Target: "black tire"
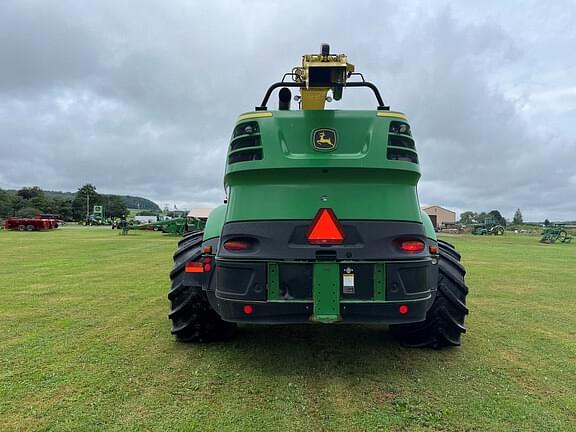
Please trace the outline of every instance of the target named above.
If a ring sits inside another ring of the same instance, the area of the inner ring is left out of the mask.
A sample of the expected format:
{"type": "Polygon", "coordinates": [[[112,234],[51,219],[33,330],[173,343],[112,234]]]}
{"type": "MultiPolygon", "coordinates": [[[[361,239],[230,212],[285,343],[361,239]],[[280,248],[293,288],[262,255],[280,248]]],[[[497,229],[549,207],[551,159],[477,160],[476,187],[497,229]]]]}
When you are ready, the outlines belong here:
{"type": "Polygon", "coordinates": [[[447,242],[441,239],[437,240],[439,247],[441,247],[445,252],[449,254],[453,257],[458,261],[459,261],[461,260],[461,256],[459,252],[455,249],[455,246],[450,243],[447,242]]]}
{"type": "Polygon", "coordinates": [[[171,289],[168,295],[170,302],[170,308],[169,317],[172,322],[172,332],[179,342],[208,342],[228,339],[234,335],[236,328],[236,324],[223,321],[209,303],[206,293],[201,286],[188,286],[184,284],[185,266],[187,262],[200,260],[202,252],[202,231],[198,231],[180,241],[180,246],[174,254],[174,267],[170,274],[171,282],[171,289]]]}
{"type": "Polygon", "coordinates": [[[469,311],[466,305],[466,298],[468,291],[464,281],[465,270],[460,262],[458,253],[452,246],[445,242],[439,241],[439,269],[437,293],[433,304],[427,314],[426,320],[418,323],[391,326],[391,331],[396,335],[403,345],[411,347],[429,347],[437,349],[452,346],[459,346],[461,342],[461,335],[466,332],[464,325],[464,320],[469,311]]]}
{"type": "Polygon", "coordinates": [[[24,225],[19,225],[18,228],[19,231],[24,231],[26,230],[26,226],[24,225]]]}
{"type": "Polygon", "coordinates": [[[183,243],[186,242],[189,237],[193,235],[197,235],[199,233],[203,233],[203,231],[195,230],[194,231],[186,232],[184,232],[182,237],[179,241],[178,243],[178,247],[182,246],[183,243]]]}

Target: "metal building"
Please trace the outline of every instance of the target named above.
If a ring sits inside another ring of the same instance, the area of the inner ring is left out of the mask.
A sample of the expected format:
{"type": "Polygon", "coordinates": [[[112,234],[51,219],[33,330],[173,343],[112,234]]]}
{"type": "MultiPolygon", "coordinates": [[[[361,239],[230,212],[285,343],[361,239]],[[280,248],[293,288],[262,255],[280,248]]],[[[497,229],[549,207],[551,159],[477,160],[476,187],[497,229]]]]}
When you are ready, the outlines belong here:
{"type": "Polygon", "coordinates": [[[456,212],[450,210],[440,206],[429,206],[422,209],[428,214],[435,228],[439,229],[444,227],[447,225],[455,224],[456,220],[456,212]]]}

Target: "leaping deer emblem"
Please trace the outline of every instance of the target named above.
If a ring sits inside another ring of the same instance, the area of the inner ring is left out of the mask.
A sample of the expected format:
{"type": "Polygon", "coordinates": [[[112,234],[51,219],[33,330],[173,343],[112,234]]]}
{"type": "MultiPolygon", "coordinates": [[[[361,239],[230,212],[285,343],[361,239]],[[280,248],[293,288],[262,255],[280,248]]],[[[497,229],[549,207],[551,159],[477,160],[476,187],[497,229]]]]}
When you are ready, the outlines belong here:
{"type": "Polygon", "coordinates": [[[333,150],[336,146],[336,142],[335,144],[336,139],[335,132],[331,130],[317,130],[314,135],[314,148],[321,150],[333,150]]]}

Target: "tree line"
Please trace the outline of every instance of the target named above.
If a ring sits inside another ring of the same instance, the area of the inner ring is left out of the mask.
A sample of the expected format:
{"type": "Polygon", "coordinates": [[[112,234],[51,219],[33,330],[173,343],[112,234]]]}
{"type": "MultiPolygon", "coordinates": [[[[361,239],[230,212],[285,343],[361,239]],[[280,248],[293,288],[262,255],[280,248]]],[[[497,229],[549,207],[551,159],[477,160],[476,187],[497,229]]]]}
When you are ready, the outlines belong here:
{"type": "Polygon", "coordinates": [[[116,195],[100,194],[96,191],[96,187],[90,184],[86,184],[79,188],[72,199],[63,199],[47,197],[44,191],[39,186],[24,187],[14,193],[0,189],[0,218],[14,217],[33,217],[38,214],[47,213],[56,214],[66,221],[77,221],[86,219],[87,213],[91,213],[95,205],[104,206],[104,218],[119,218],[128,214],[128,210],[123,197],[116,195]]]}
{"type": "MultiPolygon", "coordinates": [[[[469,211],[463,212],[460,216],[460,223],[464,225],[483,224],[490,220],[494,222],[503,226],[507,226],[507,221],[502,215],[499,210],[493,210],[489,212],[477,212],[469,211]]],[[[515,212],[512,219],[512,225],[520,225],[524,223],[522,213],[519,207],[515,212]]],[[[547,218],[545,222],[546,225],[550,224],[547,218]]]]}

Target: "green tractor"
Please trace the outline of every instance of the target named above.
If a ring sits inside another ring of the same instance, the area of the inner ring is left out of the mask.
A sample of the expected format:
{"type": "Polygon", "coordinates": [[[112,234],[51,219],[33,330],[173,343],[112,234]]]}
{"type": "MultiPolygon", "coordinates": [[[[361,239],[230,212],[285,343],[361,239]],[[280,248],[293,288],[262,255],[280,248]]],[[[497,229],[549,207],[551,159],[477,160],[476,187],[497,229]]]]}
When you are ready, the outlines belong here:
{"type": "Polygon", "coordinates": [[[486,219],[484,223],[474,224],[472,232],[473,235],[493,235],[500,236],[504,235],[505,230],[504,226],[500,224],[494,219],[486,219]]]}
{"type": "Polygon", "coordinates": [[[552,225],[545,227],[540,240],[540,243],[552,244],[557,242],[564,243],[571,243],[572,237],[568,233],[564,224],[552,224],[552,225]]]}
{"type": "Polygon", "coordinates": [[[261,104],[254,111],[240,115],[233,129],[227,156],[224,183],[227,196],[226,204],[213,210],[203,232],[189,233],[182,238],[175,253],[169,295],[172,332],[179,342],[205,342],[227,339],[235,333],[237,324],[362,323],[387,324],[404,345],[437,348],[460,345],[467,313],[465,273],[459,254],[451,244],[437,239],[430,218],[420,210],[417,191],[420,174],[418,156],[407,117],[386,107],[377,88],[354,69],[345,56],[330,54],[328,45],[323,45],[320,54],[304,55],[301,64],[268,89],[261,104]],[[341,99],[344,89],[371,89],[378,103],[375,110],[327,110],[324,103],[341,99]],[[278,89],[278,110],[267,109],[274,89],[278,89]],[[291,109],[291,87],[299,90],[297,109],[291,109]]]}

